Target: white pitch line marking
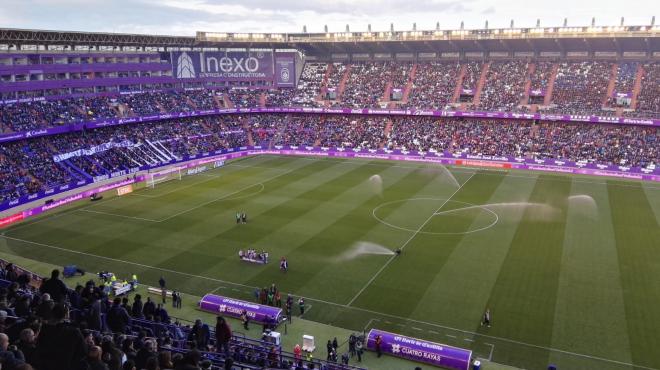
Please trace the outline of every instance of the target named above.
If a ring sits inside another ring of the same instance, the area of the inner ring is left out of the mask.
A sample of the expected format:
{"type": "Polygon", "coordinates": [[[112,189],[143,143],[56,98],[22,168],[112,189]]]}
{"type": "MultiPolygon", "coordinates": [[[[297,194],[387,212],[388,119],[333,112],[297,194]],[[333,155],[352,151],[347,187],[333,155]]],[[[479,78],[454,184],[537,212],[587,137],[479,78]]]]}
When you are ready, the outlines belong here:
{"type": "Polygon", "coordinates": [[[230,197],[252,187],[259,185],[263,185],[264,183],[268,182],[292,172],[297,169],[294,168],[261,181],[250,185],[233,192],[211,200],[203,203],[196,206],[180,212],[176,213],[158,221],[159,222],[164,222],[189,212],[230,197]]]}
{"type": "Polygon", "coordinates": [[[423,329],[415,327],[410,327],[414,330],[423,331],[423,329]]]}
{"type": "MultiPolygon", "coordinates": [[[[438,211],[455,195],[460,191],[463,187],[476,173],[472,173],[468,179],[457,188],[455,192],[450,195],[442,204],[442,205],[435,210],[425,221],[398,249],[403,250],[419,233],[433,218],[438,211]]],[[[390,258],[372,277],[352,299],[348,302],[347,306],[351,306],[351,305],[373,282],[398,255],[394,254],[390,258]]]]}
{"type": "Polygon", "coordinates": [[[464,338],[464,341],[470,342],[474,342],[474,340],[469,338],[464,338]]]}
{"type": "Polygon", "coordinates": [[[100,211],[96,211],[87,209],[80,209],[76,211],[83,212],[85,212],[99,214],[130,219],[145,221],[150,222],[159,222],[161,221],[146,218],[131,216],[100,211]]]}
{"type": "Polygon", "coordinates": [[[431,330],[427,331],[432,334],[439,334],[441,333],[431,330]]]}
{"type": "Polygon", "coordinates": [[[493,354],[495,346],[493,344],[487,343],[483,343],[486,345],[491,347],[488,359],[489,362],[492,361],[493,354]]]}
{"type": "Polygon", "coordinates": [[[447,337],[454,338],[458,338],[454,335],[446,334],[447,337]]]}

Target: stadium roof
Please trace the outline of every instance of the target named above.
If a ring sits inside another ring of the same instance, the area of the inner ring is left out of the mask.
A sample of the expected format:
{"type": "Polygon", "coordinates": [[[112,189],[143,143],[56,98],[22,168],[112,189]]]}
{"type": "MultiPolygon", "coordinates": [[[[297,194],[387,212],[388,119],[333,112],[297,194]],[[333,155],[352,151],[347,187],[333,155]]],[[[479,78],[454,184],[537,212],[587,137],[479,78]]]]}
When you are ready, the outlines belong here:
{"type": "Polygon", "coordinates": [[[560,52],[581,51],[641,51],[651,55],[660,49],[660,26],[616,26],[606,27],[586,26],[582,27],[546,27],[497,29],[363,32],[321,33],[292,33],[286,34],[197,32],[196,37],[155,35],[11,29],[0,29],[0,43],[8,49],[23,48],[66,47],[79,50],[83,47],[96,48],[100,47],[149,49],[208,48],[292,48],[301,50],[311,55],[323,55],[335,53],[385,53],[428,52],[539,51],[556,51],[560,52]]]}

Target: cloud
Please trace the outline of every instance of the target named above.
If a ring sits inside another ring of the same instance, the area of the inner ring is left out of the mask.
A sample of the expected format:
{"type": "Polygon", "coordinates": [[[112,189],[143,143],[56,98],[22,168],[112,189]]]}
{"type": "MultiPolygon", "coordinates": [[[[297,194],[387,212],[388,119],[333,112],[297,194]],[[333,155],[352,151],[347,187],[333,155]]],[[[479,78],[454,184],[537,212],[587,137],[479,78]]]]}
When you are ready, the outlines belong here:
{"type": "Polygon", "coordinates": [[[511,18],[518,27],[534,26],[538,17],[543,25],[560,25],[564,17],[568,17],[570,25],[587,25],[594,15],[598,24],[618,24],[620,16],[625,16],[627,24],[648,24],[650,20],[649,10],[658,6],[650,0],[638,0],[635,7],[619,2],[604,2],[597,0],[555,0],[551,2],[538,2],[530,7],[527,0],[511,0],[495,3],[485,0],[380,0],[294,0],[284,1],[262,0],[0,0],[0,23],[3,27],[133,33],[184,35],[192,36],[198,31],[241,32],[300,32],[305,24],[309,32],[321,32],[326,23],[331,31],[343,31],[348,23],[353,31],[366,30],[369,23],[374,31],[387,30],[392,22],[397,30],[409,30],[415,22],[418,29],[434,29],[437,21],[445,29],[456,29],[463,20],[466,28],[481,28],[487,18],[491,28],[507,27],[511,18]]]}

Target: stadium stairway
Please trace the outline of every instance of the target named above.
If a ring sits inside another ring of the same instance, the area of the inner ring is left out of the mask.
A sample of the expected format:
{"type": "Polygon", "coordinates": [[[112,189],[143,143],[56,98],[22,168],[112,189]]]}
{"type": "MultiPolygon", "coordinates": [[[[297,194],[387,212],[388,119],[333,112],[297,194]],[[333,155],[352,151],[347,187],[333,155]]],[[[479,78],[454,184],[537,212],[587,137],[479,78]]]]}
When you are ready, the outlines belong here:
{"type": "Polygon", "coordinates": [[[612,65],[612,69],[610,77],[608,84],[607,91],[606,95],[603,97],[602,101],[602,105],[603,107],[608,106],[611,101],[610,97],[611,97],[614,91],[617,82],[618,74],[618,68],[619,64],[617,63],[613,63],[612,65]]]}
{"type": "Polygon", "coordinates": [[[334,68],[334,66],[332,63],[328,63],[327,66],[326,71],[321,82],[318,95],[315,98],[316,101],[323,101],[325,100],[326,92],[327,94],[329,76],[330,76],[334,68]]]}
{"type": "Polygon", "coordinates": [[[455,83],[456,83],[453,96],[452,97],[450,103],[455,104],[453,103],[457,103],[460,96],[461,91],[462,87],[462,83],[466,72],[466,65],[462,63],[461,68],[459,74],[455,83]]]}
{"type": "Polygon", "coordinates": [[[645,72],[641,62],[638,66],[636,73],[635,80],[633,88],[633,95],[631,99],[631,104],[630,108],[634,110],[636,109],[637,102],[639,93],[640,93],[641,89],[642,80],[645,72]]]}
{"type": "Polygon", "coordinates": [[[557,75],[558,69],[559,69],[559,65],[558,63],[554,63],[552,67],[552,70],[550,78],[548,82],[547,89],[545,93],[546,94],[544,98],[544,106],[547,106],[551,104],[552,100],[552,93],[557,75]]]}
{"type": "Polygon", "coordinates": [[[393,122],[391,118],[387,118],[387,122],[385,127],[384,130],[384,138],[383,142],[380,143],[379,148],[379,149],[383,149],[387,143],[390,137],[390,134],[392,130],[393,126],[393,122]]]}
{"type": "Polygon", "coordinates": [[[410,71],[409,78],[405,86],[402,97],[401,103],[403,104],[407,104],[412,88],[416,75],[417,67],[418,67],[417,63],[414,63],[410,71]]]}
{"type": "Polygon", "coordinates": [[[215,104],[215,108],[224,108],[225,106],[224,100],[220,99],[217,95],[213,95],[213,99],[215,104]]]}
{"type": "Polygon", "coordinates": [[[233,108],[235,107],[234,104],[229,97],[228,94],[223,94],[223,98],[224,106],[227,108],[233,108]]]}
{"type": "Polygon", "coordinates": [[[390,98],[392,89],[392,81],[387,81],[386,84],[383,94],[382,98],[381,96],[381,101],[384,102],[390,102],[390,98]]]}
{"type": "Polygon", "coordinates": [[[66,168],[69,167],[81,175],[86,179],[91,180],[94,178],[81,169],[68,159],[60,163],[69,173],[73,172],[66,168]],[[64,163],[64,165],[61,164],[64,163]]]}
{"type": "Polygon", "coordinates": [[[350,75],[352,68],[351,64],[348,64],[343,76],[340,82],[338,88],[336,101],[340,101],[341,98],[346,87],[346,84],[350,75]]]}
{"type": "Polygon", "coordinates": [[[529,63],[526,76],[525,79],[524,91],[523,96],[520,102],[521,105],[527,105],[529,101],[529,96],[531,88],[531,77],[535,71],[536,67],[536,63],[529,63]]]}
{"type": "Polygon", "coordinates": [[[480,96],[486,83],[486,79],[491,63],[487,62],[488,63],[484,63],[481,72],[479,80],[477,85],[475,94],[473,100],[472,105],[475,109],[479,106],[480,100],[480,96]]]}

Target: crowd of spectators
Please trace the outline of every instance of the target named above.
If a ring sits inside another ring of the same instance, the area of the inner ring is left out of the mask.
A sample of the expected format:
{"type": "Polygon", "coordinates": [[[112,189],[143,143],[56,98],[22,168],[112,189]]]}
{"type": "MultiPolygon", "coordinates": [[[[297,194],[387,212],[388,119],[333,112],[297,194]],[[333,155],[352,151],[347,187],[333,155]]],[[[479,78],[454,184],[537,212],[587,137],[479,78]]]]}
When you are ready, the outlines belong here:
{"type": "MultiPolygon", "coordinates": [[[[266,106],[270,107],[289,106],[320,107],[327,103],[327,90],[333,90],[340,96],[329,105],[350,108],[382,108],[389,99],[385,95],[388,84],[394,89],[404,89],[412,82],[407,102],[401,107],[444,109],[451,103],[461,69],[465,69],[460,87],[475,94],[485,61],[454,62],[417,62],[415,78],[410,82],[410,73],[414,64],[410,62],[359,62],[349,63],[306,63],[297,88],[275,89],[258,89],[247,87],[235,87],[228,90],[203,90],[135,92],[128,94],[5,104],[0,108],[0,133],[36,130],[48,127],[103,119],[153,115],[174,112],[185,112],[220,108],[226,103],[242,108],[266,106]],[[340,84],[349,67],[351,69],[342,93],[340,84]]],[[[615,101],[605,95],[612,75],[612,63],[604,61],[567,61],[559,63],[548,113],[613,115],[615,110],[603,111],[603,105],[614,106],[615,101]]],[[[481,93],[480,106],[474,109],[497,111],[517,111],[519,101],[523,97],[529,62],[518,60],[514,61],[492,61],[481,93]]],[[[657,117],[660,110],[659,83],[660,68],[657,62],[648,62],[642,65],[644,73],[635,111],[624,111],[627,116],[657,117]]],[[[554,62],[534,61],[535,67],[530,75],[530,91],[548,92],[548,84],[552,77],[554,62]]],[[[639,62],[621,62],[618,67],[615,92],[632,94],[639,62]]]]}
{"type": "Polygon", "coordinates": [[[295,105],[310,107],[315,107],[319,105],[316,99],[321,93],[321,91],[328,68],[328,63],[306,63],[300,78],[294,98],[290,101],[295,105]]]}
{"type": "Polygon", "coordinates": [[[547,92],[548,86],[552,77],[552,72],[554,63],[545,61],[538,61],[534,63],[535,67],[533,71],[530,75],[530,91],[538,90],[543,93],[547,92]]]}
{"type": "Polygon", "coordinates": [[[521,100],[524,95],[525,83],[528,67],[528,63],[524,61],[497,61],[491,63],[487,74],[486,81],[481,93],[480,98],[479,109],[489,111],[515,111],[520,104],[521,100]]]}
{"type": "Polygon", "coordinates": [[[240,108],[252,108],[261,106],[261,97],[264,91],[265,90],[259,89],[233,88],[227,92],[229,98],[233,103],[235,107],[240,108]]]}
{"type": "Polygon", "coordinates": [[[555,106],[547,112],[570,114],[596,114],[601,112],[605,101],[609,82],[612,72],[612,63],[608,62],[594,61],[586,61],[582,62],[561,62],[559,66],[552,93],[552,104],[555,106]]]}
{"type": "Polygon", "coordinates": [[[529,121],[476,120],[452,119],[439,119],[431,117],[425,117],[417,119],[402,118],[395,120],[387,145],[388,149],[398,149],[442,152],[447,151],[455,153],[467,153],[475,155],[501,156],[505,155],[518,156],[525,153],[531,139],[529,136],[532,125],[529,121]]]}
{"type": "Polygon", "coordinates": [[[0,147],[0,185],[2,189],[0,201],[4,201],[97,176],[109,175],[114,172],[149,165],[155,165],[188,156],[247,145],[247,136],[238,116],[222,116],[190,118],[104,128],[75,133],[41,137],[4,144],[0,147]],[[125,147],[117,147],[90,155],[74,156],[58,163],[52,158],[56,155],[68,153],[83,149],[89,149],[105,143],[129,141],[133,145],[125,147]]]}
{"type": "Polygon", "coordinates": [[[191,325],[185,325],[170,317],[167,306],[136,294],[131,297],[111,297],[110,287],[103,281],[98,282],[92,278],[82,285],[78,284],[72,289],[61,279],[59,270],[53,270],[49,278],[43,279],[10,263],[0,260],[0,363],[3,370],[200,370],[279,369],[302,370],[310,369],[347,370],[356,368],[314,359],[303,359],[282,351],[280,346],[266,341],[249,339],[234,335],[228,321],[219,316],[214,327],[197,320],[191,325]]]}
{"type": "MultiPolygon", "coordinates": [[[[326,116],[324,120],[319,142],[321,146],[326,147],[360,148],[371,149],[378,149],[382,147],[385,139],[385,128],[389,120],[387,117],[368,117],[346,116],[333,115],[331,116],[326,116]]],[[[307,119],[319,119],[311,116],[307,119]]]]}
{"type": "Polygon", "coordinates": [[[339,93],[340,84],[343,78],[347,71],[348,65],[344,63],[333,63],[331,71],[328,77],[326,88],[329,89],[334,89],[339,93]]]}
{"type": "Polygon", "coordinates": [[[584,124],[572,123],[542,122],[535,127],[531,121],[516,121],[461,119],[441,119],[426,117],[422,118],[400,118],[395,120],[387,145],[388,149],[400,149],[443,152],[462,152],[474,155],[522,157],[544,159],[562,159],[580,162],[637,167],[644,167],[660,164],[660,135],[657,128],[584,124]]]}
{"type": "Polygon", "coordinates": [[[660,117],[660,63],[646,63],[643,65],[644,73],[642,79],[641,89],[637,98],[636,113],[641,116],[650,117],[660,117]]]}
{"type": "Polygon", "coordinates": [[[450,103],[456,88],[457,80],[460,73],[461,67],[460,63],[454,62],[426,62],[417,64],[416,73],[406,106],[408,108],[443,109],[450,103]]]}
{"type": "Polygon", "coordinates": [[[368,107],[373,108],[380,107],[379,102],[383,97],[387,80],[385,76],[387,68],[386,63],[370,62],[356,63],[351,66],[351,72],[341,98],[342,102],[341,106],[353,108],[359,108],[368,107]]]}
{"type": "Polygon", "coordinates": [[[484,62],[472,61],[464,63],[465,68],[465,72],[462,81],[462,90],[472,90],[475,94],[484,64],[484,62]]]}
{"type": "Polygon", "coordinates": [[[420,117],[392,118],[385,116],[312,115],[307,114],[254,114],[176,119],[147,123],[123,125],[60,135],[40,137],[3,144],[0,148],[0,183],[3,201],[68,183],[142,166],[163,164],[172,160],[221,150],[249,145],[250,136],[256,145],[267,147],[274,145],[295,145],[378,149],[382,147],[445,151],[465,151],[472,154],[522,156],[571,159],[630,166],[645,166],[658,163],[658,128],[648,128],[559,123],[545,123],[531,131],[530,121],[518,121],[420,117]],[[55,162],[53,156],[112,143],[129,143],[89,155],[75,156],[61,162],[55,162]],[[391,131],[385,130],[392,121],[391,131]]]}

